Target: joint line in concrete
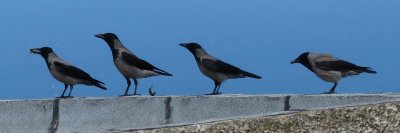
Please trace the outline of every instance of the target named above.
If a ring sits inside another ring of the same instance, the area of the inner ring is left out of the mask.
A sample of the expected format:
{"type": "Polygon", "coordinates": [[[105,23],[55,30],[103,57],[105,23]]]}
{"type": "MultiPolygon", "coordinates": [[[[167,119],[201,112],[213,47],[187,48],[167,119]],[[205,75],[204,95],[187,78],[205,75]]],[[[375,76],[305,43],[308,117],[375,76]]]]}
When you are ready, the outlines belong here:
{"type": "Polygon", "coordinates": [[[52,120],[50,124],[48,129],[48,133],[56,133],[59,125],[59,107],[60,99],[55,99],[53,102],[53,109],[52,120]]]}
{"type": "Polygon", "coordinates": [[[171,97],[167,97],[165,100],[165,120],[166,124],[171,124],[172,120],[171,122],[172,110],[171,103],[172,99],[171,97]]]}
{"type": "Polygon", "coordinates": [[[290,100],[291,96],[286,96],[284,102],[284,111],[290,111],[290,100]]]}

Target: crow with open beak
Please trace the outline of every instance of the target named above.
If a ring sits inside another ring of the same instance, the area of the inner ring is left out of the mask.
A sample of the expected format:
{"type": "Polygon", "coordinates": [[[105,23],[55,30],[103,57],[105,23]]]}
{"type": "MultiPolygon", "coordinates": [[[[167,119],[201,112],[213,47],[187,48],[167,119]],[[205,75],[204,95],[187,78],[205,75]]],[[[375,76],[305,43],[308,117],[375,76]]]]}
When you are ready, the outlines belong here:
{"type": "Polygon", "coordinates": [[[43,47],[41,48],[36,48],[30,49],[31,54],[32,53],[41,55],[44,59],[51,74],[55,79],[63,83],[64,83],[65,87],[63,92],[59,98],[67,98],[71,97],[71,95],[74,85],[81,84],[87,85],[90,86],[95,86],[101,89],[106,90],[108,89],[102,85],[104,85],[104,83],[91,77],[89,74],[74,66],[73,66],[56,55],[51,48],[47,47],[43,47]],[[64,96],[65,93],[68,88],[69,85],[70,89],[68,96],[64,96]]]}

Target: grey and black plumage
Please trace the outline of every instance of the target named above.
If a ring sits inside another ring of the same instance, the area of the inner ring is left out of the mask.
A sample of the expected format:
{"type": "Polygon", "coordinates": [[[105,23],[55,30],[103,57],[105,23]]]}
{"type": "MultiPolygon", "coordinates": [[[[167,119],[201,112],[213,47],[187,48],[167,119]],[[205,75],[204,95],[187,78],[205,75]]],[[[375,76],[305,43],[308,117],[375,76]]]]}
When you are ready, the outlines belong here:
{"type": "Polygon", "coordinates": [[[95,86],[101,89],[106,90],[108,89],[104,85],[104,83],[91,77],[89,74],[74,66],[73,66],[56,55],[51,48],[47,47],[44,47],[40,48],[36,48],[30,49],[30,52],[33,53],[41,55],[45,60],[48,68],[52,76],[57,80],[63,83],[64,83],[65,87],[63,92],[60,98],[71,97],[71,93],[73,89],[74,85],[81,84],[87,85],[90,86],[95,86]],[[68,96],[64,96],[65,93],[68,88],[69,85],[70,89],[68,96]]]}
{"type": "Polygon", "coordinates": [[[331,94],[335,93],[335,90],[339,82],[342,78],[355,75],[359,75],[361,73],[370,73],[374,74],[378,72],[374,71],[369,67],[365,67],[356,65],[347,61],[342,60],[332,56],[333,55],[327,54],[323,54],[306,52],[302,54],[297,58],[291,62],[291,64],[298,63],[299,63],[303,65],[318,76],[321,79],[327,82],[335,83],[334,84],[334,85],[328,92],[322,93],[325,94],[331,94]]]}
{"type": "Polygon", "coordinates": [[[154,66],[146,61],[141,59],[134,54],[124,46],[116,35],[112,33],[107,33],[103,34],[98,34],[94,36],[103,39],[109,46],[112,52],[113,60],[116,67],[119,71],[125,78],[127,82],[128,85],[123,96],[128,96],[129,86],[130,88],[131,83],[130,79],[131,77],[134,81],[135,86],[135,90],[133,95],[138,95],[137,93],[137,89],[138,83],[137,79],[150,77],[155,76],[163,75],[166,76],[171,76],[173,75],[169,73],[154,66]]]}
{"type": "Polygon", "coordinates": [[[219,89],[221,85],[225,80],[239,78],[251,77],[252,78],[260,79],[263,78],[257,75],[243,70],[239,68],[224,62],[208,54],[199,44],[195,43],[181,43],[180,46],[187,48],[193,55],[201,72],[206,76],[212,79],[214,82],[215,87],[211,95],[216,95],[220,94],[219,89]]]}

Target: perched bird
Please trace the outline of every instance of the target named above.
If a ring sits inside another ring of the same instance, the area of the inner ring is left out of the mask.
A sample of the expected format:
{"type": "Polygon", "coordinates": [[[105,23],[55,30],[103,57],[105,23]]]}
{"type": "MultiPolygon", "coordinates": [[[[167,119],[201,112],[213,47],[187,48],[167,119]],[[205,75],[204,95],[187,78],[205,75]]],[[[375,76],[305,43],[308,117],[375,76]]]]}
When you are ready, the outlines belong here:
{"type": "Polygon", "coordinates": [[[328,92],[322,93],[325,94],[331,94],[335,93],[335,89],[341,79],[341,78],[349,76],[358,75],[363,72],[374,74],[378,72],[372,70],[370,67],[365,67],[359,66],[349,62],[336,58],[329,54],[322,54],[306,52],[302,54],[297,58],[291,62],[292,63],[290,64],[299,63],[303,65],[318,76],[321,79],[327,82],[335,83],[334,84],[334,85],[328,92]]]}
{"type": "Polygon", "coordinates": [[[71,93],[73,89],[74,85],[81,84],[87,85],[90,86],[95,86],[101,89],[106,90],[108,89],[102,85],[104,85],[104,83],[100,81],[93,78],[87,73],[78,68],[73,66],[62,59],[55,54],[51,48],[47,47],[44,47],[40,48],[36,48],[30,49],[30,52],[33,53],[41,55],[45,60],[48,68],[52,76],[57,80],[65,84],[65,88],[62,94],[59,98],[64,98],[71,97],[71,93]],[[69,86],[70,86],[70,90],[68,96],[64,96],[65,93],[68,87],[69,86]]]}
{"type": "Polygon", "coordinates": [[[133,95],[139,95],[141,94],[137,94],[137,89],[138,83],[137,79],[150,77],[155,76],[163,75],[168,76],[172,76],[172,74],[158,68],[147,62],[146,61],[139,58],[126,48],[124,46],[116,35],[112,33],[107,33],[103,34],[98,34],[94,36],[103,39],[109,46],[112,52],[113,60],[116,67],[119,71],[125,78],[127,82],[128,85],[123,96],[128,96],[129,86],[130,88],[131,83],[130,79],[131,77],[134,81],[135,86],[135,90],[133,95]]]}
{"type": "Polygon", "coordinates": [[[216,95],[220,94],[219,89],[221,85],[225,80],[229,79],[242,78],[249,77],[259,79],[263,78],[259,76],[245,71],[240,69],[234,66],[224,62],[208,54],[199,44],[195,43],[181,43],[180,46],[187,48],[193,55],[201,72],[206,76],[210,78],[214,81],[215,86],[213,92],[209,95],[216,95]]]}

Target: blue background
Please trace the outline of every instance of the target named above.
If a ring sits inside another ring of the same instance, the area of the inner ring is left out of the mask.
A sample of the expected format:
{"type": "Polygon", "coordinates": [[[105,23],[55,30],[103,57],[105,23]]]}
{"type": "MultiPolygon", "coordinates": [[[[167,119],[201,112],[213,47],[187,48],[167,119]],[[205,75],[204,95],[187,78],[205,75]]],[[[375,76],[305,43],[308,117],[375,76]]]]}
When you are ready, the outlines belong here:
{"type": "Polygon", "coordinates": [[[211,54],[229,63],[262,76],[262,80],[250,79],[229,80],[222,85],[221,91],[225,94],[275,94],[280,93],[317,94],[328,90],[333,84],[324,82],[299,64],[290,66],[289,62],[305,51],[331,53],[340,58],[360,65],[372,67],[378,71],[377,75],[364,74],[342,80],[337,89],[338,93],[364,93],[399,92],[399,81],[398,77],[400,65],[399,61],[400,37],[400,1],[396,0],[375,1],[355,0],[324,0],[320,1],[310,0],[254,0],[250,1],[236,0],[175,0],[171,1],[151,0],[120,0],[116,1],[104,0],[76,0],[64,1],[42,0],[5,0],[0,3],[1,24],[0,29],[1,46],[0,53],[1,82],[0,99],[21,99],[52,98],[60,95],[63,89],[63,84],[53,79],[49,73],[42,57],[28,53],[30,48],[51,46],[60,57],[89,73],[94,77],[106,83],[109,90],[105,91],[96,88],[79,85],[75,87],[73,95],[78,97],[122,95],[127,84],[112,62],[111,51],[104,41],[94,37],[96,33],[115,32],[125,45],[138,56],[158,67],[172,73],[173,77],[157,77],[139,80],[139,92],[147,95],[147,88],[153,86],[158,95],[199,95],[209,93],[213,90],[213,82],[200,73],[192,55],[178,44],[184,42],[198,42],[211,54]]]}

